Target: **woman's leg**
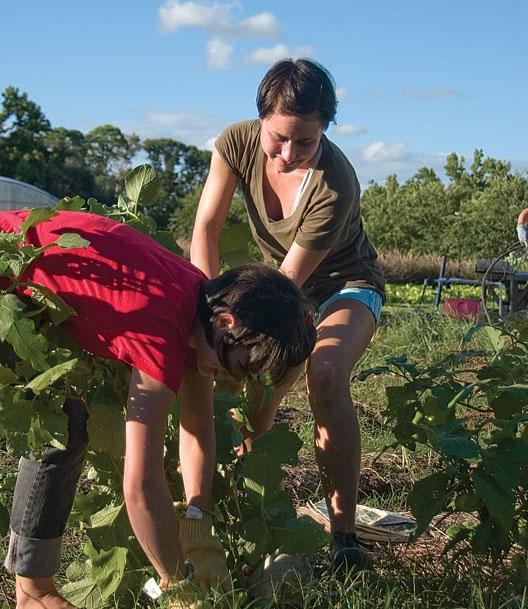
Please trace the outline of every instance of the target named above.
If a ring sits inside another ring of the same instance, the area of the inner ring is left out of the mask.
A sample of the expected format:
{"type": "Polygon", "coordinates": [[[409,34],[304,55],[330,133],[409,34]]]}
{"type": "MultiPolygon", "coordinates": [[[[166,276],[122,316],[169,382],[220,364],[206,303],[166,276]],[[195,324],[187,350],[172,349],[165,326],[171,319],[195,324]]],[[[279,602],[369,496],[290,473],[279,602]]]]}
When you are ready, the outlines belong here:
{"type": "Polygon", "coordinates": [[[358,419],[350,394],[350,376],[354,366],[368,345],[375,330],[374,316],[366,305],[355,300],[346,299],[335,302],[326,309],[324,317],[318,326],[318,339],[311,358],[307,376],[309,399],[315,421],[315,452],[329,513],[332,532],[350,533],[355,531],[355,516],[359,478],[361,451],[358,419]]]}
{"type": "Polygon", "coordinates": [[[68,445],[65,451],[50,447],[45,448],[41,460],[21,458],[12,508],[10,542],[5,562],[6,569],[17,576],[17,607],[42,607],[44,598],[46,607],[69,607],[56,591],[52,577],[59,567],[62,537],[73,502],[78,482],[82,469],[88,442],[87,427],[87,412],[83,402],[76,399],[68,399],[63,406],[68,418],[68,445]]]}

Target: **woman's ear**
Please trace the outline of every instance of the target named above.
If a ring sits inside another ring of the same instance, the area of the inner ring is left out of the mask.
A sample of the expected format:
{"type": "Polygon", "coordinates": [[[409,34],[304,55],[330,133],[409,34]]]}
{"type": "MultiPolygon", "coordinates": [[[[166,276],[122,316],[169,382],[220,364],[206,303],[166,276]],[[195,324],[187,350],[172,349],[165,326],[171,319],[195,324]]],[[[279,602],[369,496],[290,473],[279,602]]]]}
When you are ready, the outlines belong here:
{"type": "Polygon", "coordinates": [[[225,313],[220,313],[214,317],[213,322],[213,329],[217,330],[221,329],[230,330],[236,326],[236,317],[232,313],[228,312],[223,312],[225,313]]]}

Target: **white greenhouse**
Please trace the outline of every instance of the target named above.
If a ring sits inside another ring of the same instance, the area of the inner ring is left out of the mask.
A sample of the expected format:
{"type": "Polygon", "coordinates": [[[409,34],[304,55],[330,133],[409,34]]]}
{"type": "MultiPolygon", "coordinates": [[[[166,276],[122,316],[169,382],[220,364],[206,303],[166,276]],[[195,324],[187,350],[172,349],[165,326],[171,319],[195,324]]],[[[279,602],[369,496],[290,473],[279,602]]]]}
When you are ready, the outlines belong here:
{"type": "Polygon", "coordinates": [[[6,177],[0,176],[0,210],[14,210],[26,208],[41,207],[45,206],[54,207],[57,201],[56,197],[41,189],[26,183],[6,177]]]}

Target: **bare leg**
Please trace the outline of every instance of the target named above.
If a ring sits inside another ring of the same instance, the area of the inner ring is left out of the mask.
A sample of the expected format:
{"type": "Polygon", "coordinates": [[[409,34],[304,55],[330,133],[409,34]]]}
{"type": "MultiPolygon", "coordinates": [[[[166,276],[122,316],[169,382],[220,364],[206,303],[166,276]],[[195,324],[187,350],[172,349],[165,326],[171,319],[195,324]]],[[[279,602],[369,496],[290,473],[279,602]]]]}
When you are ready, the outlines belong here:
{"type": "Polygon", "coordinates": [[[329,307],[324,318],[318,326],[318,339],[312,355],[308,372],[308,385],[309,399],[315,421],[315,452],[330,517],[331,531],[355,532],[355,518],[360,468],[361,451],[358,419],[350,394],[350,377],[352,369],[368,345],[375,330],[374,317],[367,307],[359,302],[351,300],[340,300],[329,307]]]}
{"type": "Polygon", "coordinates": [[[66,601],[58,592],[54,584],[52,577],[32,578],[17,576],[16,581],[17,609],[75,609],[73,605],[66,601]]]}

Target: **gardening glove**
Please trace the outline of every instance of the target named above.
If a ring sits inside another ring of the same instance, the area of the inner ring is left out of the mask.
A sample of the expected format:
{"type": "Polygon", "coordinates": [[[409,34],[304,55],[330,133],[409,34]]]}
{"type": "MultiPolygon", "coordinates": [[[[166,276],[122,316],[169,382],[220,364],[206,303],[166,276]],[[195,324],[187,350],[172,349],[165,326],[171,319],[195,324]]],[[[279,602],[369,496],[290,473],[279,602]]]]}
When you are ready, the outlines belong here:
{"type": "Polygon", "coordinates": [[[203,591],[208,591],[213,588],[219,591],[227,592],[232,591],[233,587],[232,581],[226,565],[225,553],[222,544],[217,536],[213,534],[213,527],[212,516],[193,506],[186,507],[185,504],[179,503],[175,505],[179,524],[179,537],[185,559],[191,563],[193,580],[203,591]]]}

